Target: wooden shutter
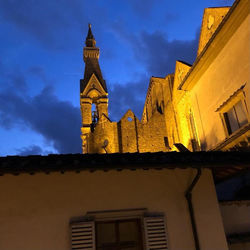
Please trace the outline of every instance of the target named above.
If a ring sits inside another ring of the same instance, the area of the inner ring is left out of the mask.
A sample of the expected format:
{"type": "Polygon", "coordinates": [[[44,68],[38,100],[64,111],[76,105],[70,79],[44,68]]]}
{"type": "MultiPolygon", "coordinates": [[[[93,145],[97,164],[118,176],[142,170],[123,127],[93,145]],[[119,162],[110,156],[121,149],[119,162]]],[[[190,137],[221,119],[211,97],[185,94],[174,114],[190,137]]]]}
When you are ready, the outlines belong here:
{"type": "Polygon", "coordinates": [[[146,249],[149,250],[153,250],[158,249],[156,250],[164,249],[168,249],[167,234],[166,229],[166,225],[164,216],[159,216],[155,217],[145,217],[144,220],[145,235],[146,243],[146,249]]]}
{"type": "Polygon", "coordinates": [[[95,223],[92,221],[88,222],[80,222],[72,223],[71,226],[71,240],[72,250],[94,250],[95,248],[95,223]]]}

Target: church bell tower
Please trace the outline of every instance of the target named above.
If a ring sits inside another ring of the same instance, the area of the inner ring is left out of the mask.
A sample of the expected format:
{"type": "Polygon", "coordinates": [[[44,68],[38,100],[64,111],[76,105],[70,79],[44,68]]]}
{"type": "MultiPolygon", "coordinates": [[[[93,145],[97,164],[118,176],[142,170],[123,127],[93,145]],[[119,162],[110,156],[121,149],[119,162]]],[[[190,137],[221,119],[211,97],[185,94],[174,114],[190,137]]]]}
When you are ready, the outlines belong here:
{"type": "Polygon", "coordinates": [[[91,29],[90,23],[86,39],[85,44],[86,45],[83,50],[83,58],[85,65],[84,78],[80,80],[80,100],[82,120],[81,134],[82,142],[82,149],[83,153],[88,153],[88,140],[89,134],[93,131],[95,126],[102,114],[106,115],[108,118],[108,94],[105,80],[103,79],[101,71],[99,64],[99,55],[100,53],[99,48],[96,47],[96,42],[91,29]]]}

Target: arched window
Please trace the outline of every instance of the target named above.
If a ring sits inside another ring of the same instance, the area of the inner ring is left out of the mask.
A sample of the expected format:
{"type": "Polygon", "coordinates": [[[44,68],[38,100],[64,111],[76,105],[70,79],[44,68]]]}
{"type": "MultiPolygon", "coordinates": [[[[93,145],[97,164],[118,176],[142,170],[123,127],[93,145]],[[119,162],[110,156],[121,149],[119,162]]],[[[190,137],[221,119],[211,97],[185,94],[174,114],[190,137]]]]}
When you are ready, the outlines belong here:
{"type": "Polygon", "coordinates": [[[95,126],[97,123],[99,118],[98,113],[98,111],[95,103],[92,103],[91,111],[92,113],[92,120],[91,131],[93,131],[95,126]]]}
{"type": "Polygon", "coordinates": [[[159,113],[162,114],[163,114],[164,110],[164,101],[161,101],[160,104],[157,100],[156,105],[156,107],[159,113]]]}

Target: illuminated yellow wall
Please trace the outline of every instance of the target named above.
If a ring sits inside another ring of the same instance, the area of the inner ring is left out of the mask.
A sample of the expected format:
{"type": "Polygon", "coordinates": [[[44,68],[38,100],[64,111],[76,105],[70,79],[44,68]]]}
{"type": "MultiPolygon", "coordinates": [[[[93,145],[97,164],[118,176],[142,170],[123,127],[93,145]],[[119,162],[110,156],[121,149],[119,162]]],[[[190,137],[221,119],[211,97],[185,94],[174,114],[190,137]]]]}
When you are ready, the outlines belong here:
{"type": "MultiPolygon", "coordinates": [[[[219,148],[219,150],[228,150],[238,143],[249,144],[248,138],[250,135],[249,127],[250,93],[250,76],[249,72],[250,66],[250,53],[249,49],[250,39],[250,20],[249,15],[250,5],[249,1],[241,0],[223,25],[219,26],[225,16],[228,12],[229,8],[209,8],[204,11],[197,59],[193,67],[181,61],[177,61],[172,85],[168,85],[166,80],[161,78],[152,78],[149,88],[145,103],[143,117],[144,121],[154,113],[155,102],[159,99],[163,99],[165,103],[165,107],[164,111],[167,131],[167,135],[170,145],[173,143],[181,143],[191,151],[198,150],[210,150],[217,147],[229,138],[226,129],[225,122],[222,118],[224,111],[241,99],[248,119],[248,123],[241,130],[245,129],[239,137],[232,135],[230,141],[224,146],[219,148]],[[172,86],[168,92],[161,86],[172,86]],[[177,131],[176,136],[171,135],[173,130],[177,131]],[[160,90],[165,96],[158,94],[160,90]],[[159,81],[161,84],[154,84],[159,81]]],[[[174,146],[171,150],[177,150],[174,146]]]]}
{"type": "Polygon", "coordinates": [[[206,8],[204,11],[202,23],[201,28],[200,38],[199,43],[198,50],[197,54],[199,55],[202,51],[212,36],[219,25],[222,21],[225,16],[228,12],[230,8],[231,7],[220,7],[216,8],[206,8]]]}
{"type": "MultiPolygon", "coordinates": [[[[214,45],[214,57],[210,64],[208,59],[204,62],[204,66],[206,68],[201,76],[194,81],[194,87],[189,91],[191,104],[193,108],[201,143],[204,151],[212,149],[219,143],[223,141],[228,137],[225,126],[223,122],[221,112],[217,110],[227,102],[228,102],[228,109],[233,101],[233,97],[242,87],[242,95],[237,95],[238,100],[242,100],[248,117],[248,121],[250,121],[249,117],[250,105],[250,76],[249,72],[250,66],[250,53],[249,49],[250,39],[250,30],[249,26],[250,22],[249,9],[249,1],[242,1],[240,2],[245,3],[248,13],[247,17],[239,24],[234,21],[235,31],[226,43],[223,48],[219,48],[220,41],[218,42],[218,46],[214,45]]],[[[234,29],[230,25],[227,30],[234,29]]],[[[213,56],[213,52],[211,49],[211,57],[213,56]]],[[[225,40],[225,36],[219,38],[221,39],[224,37],[225,40]]],[[[237,21],[237,16],[235,18],[237,21]]]]}
{"type": "Polygon", "coordinates": [[[106,116],[102,116],[98,122],[93,132],[88,133],[88,153],[114,153],[121,152],[119,153],[136,152],[148,152],[169,151],[169,147],[166,147],[164,138],[167,136],[166,129],[165,119],[164,115],[157,112],[152,116],[149,122],[143,123],[137,119],[137,118],[131,110],[128,110],[126,114],[122,118],[119,122],[111,122],[106,116]],[[104,148],[105,142],[108,142],[104,148]]]}

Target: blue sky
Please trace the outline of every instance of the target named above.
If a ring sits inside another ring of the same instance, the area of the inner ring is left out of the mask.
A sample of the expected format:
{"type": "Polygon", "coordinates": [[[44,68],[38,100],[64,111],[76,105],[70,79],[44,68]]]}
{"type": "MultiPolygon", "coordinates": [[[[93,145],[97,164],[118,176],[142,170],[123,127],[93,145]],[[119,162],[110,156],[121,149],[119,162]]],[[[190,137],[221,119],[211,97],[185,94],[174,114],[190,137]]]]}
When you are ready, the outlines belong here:
{"type": "Polygon", "coordinates": [[[92,23],[92,28],[97,44],[101,51],[100,64],[104,78],[107,84],[109,93],[109,111],[111,119],[118,121],[130,107],[140,119],[150,76],[164,76],[174,71],[175,60],[182,60],[192,64],[195,59],[201,22],[204,8],[219,6],[232,6],[233,0],[181,0],[177,1],[163,0],[23,0],[0,0],[0,155],[19,155],[61,153],[81,153],[80,129],[81,123],[79,100],[79,79],[83,78],[84,68],[82,57],[82,52],[88,28],[88,23],[92,23]]]}

